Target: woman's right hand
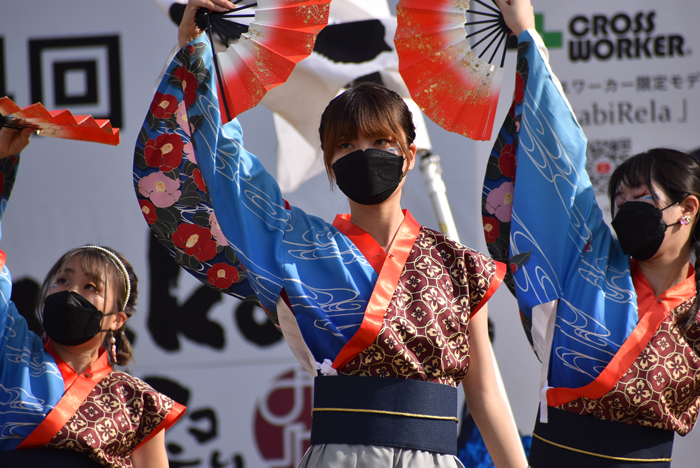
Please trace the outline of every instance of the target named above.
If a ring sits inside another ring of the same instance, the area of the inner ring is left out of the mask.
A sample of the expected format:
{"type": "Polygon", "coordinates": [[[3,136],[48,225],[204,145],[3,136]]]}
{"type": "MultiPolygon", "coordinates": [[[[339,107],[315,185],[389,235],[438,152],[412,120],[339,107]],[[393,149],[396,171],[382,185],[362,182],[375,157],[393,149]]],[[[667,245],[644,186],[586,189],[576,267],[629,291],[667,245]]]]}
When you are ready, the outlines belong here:
{"type": "Polygon", "coordinates": [[[0,130],[0,159],[19,154],[29,143],[30,137],[37,129],[27,128],[21,130],[2,127],[0,130]]]}
{"type": "Polygon", "coordinates": [[[222,12],[235,9],[236,7],[233,3],[227,0],[189,0],[188,4],[183,15],[178,31],[178,41],[181,48],[199,36],[204,32],[197,27],[195,23],[195,15],[200,8],[206,8],[213,11],[222,12]]]}
{"type": "Polygon", "coordinates": [[[525,30],[530,29],[535,29],[534,11],[530,0],[494,0],[494,1],[503,14],[506,24],[513,32],[516,37],[525,30]]]}

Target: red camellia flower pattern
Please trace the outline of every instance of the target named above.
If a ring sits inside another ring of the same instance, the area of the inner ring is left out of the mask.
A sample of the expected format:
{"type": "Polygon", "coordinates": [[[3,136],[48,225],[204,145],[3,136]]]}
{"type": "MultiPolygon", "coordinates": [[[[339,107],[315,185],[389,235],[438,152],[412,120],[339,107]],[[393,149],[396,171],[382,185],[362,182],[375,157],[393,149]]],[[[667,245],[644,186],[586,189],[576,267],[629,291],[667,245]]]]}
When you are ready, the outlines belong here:
{"type": "Polygon", "coordinates": [[[500,172],[505,176],[509,178],[514,178],[517,164],[516,162],[515,149],[512,144],[506,144],[501,151],[500,156],[498,161],[500,172]]]}
{"type": "Polygon", "coordinates": [[[150,106],[150,111],[156,119],[167,119],[171,117],[177,108],[177,99],[173,96],[169,94],[164,94],[157,92],[150,106]]]}
{"type": "Polygon", "coordinates": [[[211,232],[207,229],[194,224],[180,224],[173,235],[172,239],[176,246],[184,250],[185,254],[193,256],[200,261],[206,261],[212,259],[216,254],[216,243],[212,238],[211,232]]]}
{"type": "Polygon", "coordinates": [[[195,51],[195,47],[193,45],[189,45],[184,48],[184,49],[187,54],[190,55],[195,51]]]}
{"type": "Polygon", "coordinates": [[[228,289],[233,284],[239,282],[239,272],[235,267],[226,263],[216,263],[207,272],[208,281],[214,286],[220,289],[228,289]]]}
{"type": "Polygon", "coordinates": [[[193,173],[193,177],[196,184],[199,190],[203,192],[207,192],[205,183],[199,169],[194,169],[193,173]]]}
{"type": "Polygon", "coordinates": [[[499,220],[493,217],[483,217],[483,225],[486,242],[489,243],[495,242],[500,236],[500,224],[499,220]]]}
{"type": "Polygon", "coordinates": [[[4,193],[5,189],[5,174],[2,172],[0,172],[0,195],[4,193]]]}
{"type": "Polygon", "coordinates": [[[150,167],[156,167],[165,172],[169,172],[181,164],[184,144],[180,136],[176,134],[164,134],[157,137],[155,141],[151,139],[146,144],[144,154],[146,162],[150,167]]]}
{"type": "Polygon", "coordinates": [[[139,205],[140,203],[142,213],[144,217],[149,225],[154,224],[157,220],[156,210],[154,205],[150,201],[146,200],[139,200],[139,205]]]}
{"type": "Polygon", "coordinates": [[[196,100],[198,83],[194,75],[183,67],[179,67],[173,72],[173,76],[178,79],[181,83],[183,94],[183,98],[188,106],[193,104],[196,100]]]}

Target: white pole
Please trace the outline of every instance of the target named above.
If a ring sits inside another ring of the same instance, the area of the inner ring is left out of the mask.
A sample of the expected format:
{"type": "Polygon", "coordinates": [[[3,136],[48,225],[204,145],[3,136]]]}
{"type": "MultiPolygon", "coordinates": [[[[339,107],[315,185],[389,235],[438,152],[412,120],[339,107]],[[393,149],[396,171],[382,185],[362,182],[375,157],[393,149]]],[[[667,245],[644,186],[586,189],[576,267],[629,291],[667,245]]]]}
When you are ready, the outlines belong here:
{"type": "MultiPolygon", "coordinates": [[[[420,169],[425,181],[427,191],[432,202],[437,218],[441,232],[454,241],[459,242],[459,238],[447,197],[446,192],[446,187],[442,178],[442,169],[440,165],[440,156],[431,153],[428,149],[419,149],[416,155],[420,157],[420,169]]],[[[497,383],[513,422],[514,418],[512,410],[505,388],[500,370],[491,345],[491,354],[497,379],[497,383]]]]}

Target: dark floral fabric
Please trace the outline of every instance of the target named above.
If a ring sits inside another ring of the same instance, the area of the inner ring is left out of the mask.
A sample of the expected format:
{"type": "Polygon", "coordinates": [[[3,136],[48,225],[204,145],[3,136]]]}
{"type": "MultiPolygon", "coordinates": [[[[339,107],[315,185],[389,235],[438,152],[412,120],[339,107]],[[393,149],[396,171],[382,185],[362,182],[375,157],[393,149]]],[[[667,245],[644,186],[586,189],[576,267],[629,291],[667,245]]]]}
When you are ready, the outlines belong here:
{"type": "Polygon", "coordinates": [[[154,429],[160,425],[174,406],[174,401],[155,390],[146,383],[123,372],[113,371],[100,381],[72,417],[45,447],[71,450],[84,453],[105,466],[116,468],[132,468],[130,454],[154,429]]]}
{"type": "Polygon", "coordinates": [[[247,281],[245,271],[220,228],[195,158],[194,142],[191,136],[201,124],[203,116],[187,119],[186,109],[196,98],[198,86],[205,86],[209,75],[201,57],[204,45],[199,43],[183,48],[176,57],[181,65],[175,69],[169,78],[170,83],[183,90],[185,99],[180,102],[170,94],[156,93],[138,138],[134,156],[134,187],[144,219],[161,244],[166,247],[176,261],[203,283],[231,295],[243,299],[255,300],[252,289],[247,281]]]}
{"type": "Polygon", "coordinates": [[[14,187],[20,156],[12,156],[6,158],[0,159],[0,213],[4,211],[8,200],[14,187]]]}
{"type": "Polygon", "coordinates": [[[700,408],[700,323],[697,319],[684,338],[674,324],[692,305],[696,298],[692,298],[679,306],[668,315],[655,335],[613,389],[600,399],[579,398],[560,406],[561,409],[583,415],[589,415],[600,419],[676,431],[683,436],[690,431],[696,422],[700,408]]]}
{"type": "Polygon", "coordinates": [[[408,258],[384,319],[383,324],[376,341],[340,370],[339,374],[423,380],[455,386],[459,384],[466,374],[469,366],[469,335],[468,326],[473,311],[484,299],[497,276],[497,267],[494,261],[478,252],[454,242],[438,232],[422,227],[408,258]]]}

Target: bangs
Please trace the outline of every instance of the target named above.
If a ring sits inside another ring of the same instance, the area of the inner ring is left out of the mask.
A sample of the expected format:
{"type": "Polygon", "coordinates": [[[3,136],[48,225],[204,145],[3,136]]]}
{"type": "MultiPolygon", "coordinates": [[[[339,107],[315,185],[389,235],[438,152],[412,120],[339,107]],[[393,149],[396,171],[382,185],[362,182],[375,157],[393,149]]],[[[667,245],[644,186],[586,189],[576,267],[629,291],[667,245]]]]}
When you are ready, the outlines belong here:
{"type": "MultiPolygon", "coordinates": [[[[125,289],[123,274],[117,268],[112,261],[99,251],[91,249],[78,249],[65,255],[49,282],[53,282],[56,275],[65,269],[68,262],[73,258],[77,258],[81,269],[90,280],[106,295],[107,293],[105,285],[110,284],[114,285],[112,293],[117,295],[116,300],[121,310],[121,300],[119,292],[125,289]]],[[[105,298],[108,300],[115,300],[115,298],[105,298]]]]}
{"type": "Polygon", "coordinates": [[[649,188],[653,199],[657,198],[651,189],[653,180],[655,180],[653,172],[654,161],[652,157],[644,153],[626,161],[618,167],[611,177],[608,188],[608,195],[614,205],[614,199],[621,184],[631,188],[645,186],[649,188]]]}
{"type": "Polygon", "coordinates": [[[401,129],[398,123],[400,116],[395,114],[392,109],[380,105],[373,96],[366,94],[354,96],[346,101],[343,106],[337,109],[332,118],[328,122],[324,132],[324,140],[321,147],[325,151],[331,151],[339,144],[345,140],[350,140],[362,135],[372,138],[385,137],[390,137],[400,145],[404,152],[406,143],[401,136],[401,129]]]}

